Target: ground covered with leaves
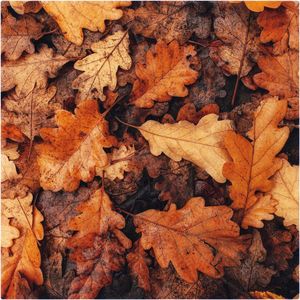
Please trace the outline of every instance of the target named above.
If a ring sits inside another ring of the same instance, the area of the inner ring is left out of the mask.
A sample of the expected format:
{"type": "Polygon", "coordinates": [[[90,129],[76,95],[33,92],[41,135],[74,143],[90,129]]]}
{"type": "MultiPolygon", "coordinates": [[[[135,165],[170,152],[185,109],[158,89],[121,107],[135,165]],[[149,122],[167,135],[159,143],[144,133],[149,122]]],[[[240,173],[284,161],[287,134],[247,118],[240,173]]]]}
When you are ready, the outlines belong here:
{"type": "Polygon", "coordinates": [[[16,2],[1,2],[2,30],[1,44],[2,62],[2,139],[1,167],[2,195],[1,206],[2,298],[267,298],[297,298],[299,281],[298,228],[299,224],[298,175],[299,63],[298,4],[293,2],[112,2],[16,2]]]}

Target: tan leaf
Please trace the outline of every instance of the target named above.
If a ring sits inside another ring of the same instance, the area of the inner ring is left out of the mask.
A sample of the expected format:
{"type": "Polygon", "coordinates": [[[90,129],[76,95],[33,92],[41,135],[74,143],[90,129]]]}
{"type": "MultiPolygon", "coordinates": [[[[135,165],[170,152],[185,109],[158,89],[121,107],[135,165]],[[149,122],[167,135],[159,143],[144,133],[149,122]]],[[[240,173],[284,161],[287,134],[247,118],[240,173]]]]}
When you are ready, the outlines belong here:
{"type": "Polygon", "coordinates": [[[40,89],[35,88],[27,95],[23,95],[19,96],[14,92],[10,94],[3,99],[4,103],[2,113],[2,120],[17,125],[26,136],[31,140],[36,136],[39,135],[40,128],[45,127],[50,127],[55,123],[53,118],[55,110],[61,108],[60,104],[51,102],[56,93],[56,86],[51,86],[47,89],[42,88],[40,89]]]}
{"type": "Polygon", "coordinates": [[[299,52],[292,50],[290,50],[282,55],[278,56],[273,56],[267,53],[261,54],[258,60],[258,65],[262,72],[262,73],[255,74],[253,78],[255,83],[260,87],[265,89],[269,91],[271,95],[276,96],[288,98],[293,97],[298,97],[299,91],[299,72],[298,68],[299,64],[299,52]]]}
{"type": "Polygon", "coordinates": [[[65,110],[58,110],[56,113],[56,121],[59,128],[41,128],[40,134],[44,141],[41,145],[36,145],[36,150],[38,154],[38,162],[40,169],[41,177],[40,181],[43,188],[58,191],[62,189],[66,191],[73,191],[79,186],[80,180],[87,182],[92,180],[96,174],[97,168],[101,169],[106,166],[108,162],[108,158],[103,148],[111,147],[115,141],[115,138],[109,135],[108,127],[108,123],[98,111],[98,106],[96,101],[92,100],[88,100],[81,103],[75,110],[75,115],[65,110]]]}
{"type": "Polygon", "coordinates": [[[155,256],[159,264],[163,268],[167,268],[171,261],[178,274],[188,282],[196,282],[198,278],[198,270],[214,278],[218,278],[224,275],[224,266],[232,266],[239,265],[242,254],[247,250],[249,236],[239,236],[239,226],[230,220],[233,213],[229,207],[223,206],[216,206],[204,207],[204,198],[191,198],[182,209],[176,210],[176,205],[172,204],[167,212],[152,210],[148,210],[139,214],[134,217],[134,222],[137,227],[136,231],[142,233],[141,240],[141,244],[144,249],[148,249],[153,248],[155,256]]]}
{"type": "Polygon", "coordinates": [[[278,205],[276,207],[276,215],[284,218],[284,225],[287,226],[294,224],[299,228],[299,200],[298,196],[299,186],[299,166],[291,166],[288,161],[282,158],[282,168],[278,170],[272,178],[274,185],[269,193],[271,194],[274,199],[278,201],[278,205]]]}
{"type": "Polygon", "coordinates": [[[14,10],[16,12],[19,14],[30,13],[30,12],[37,13],[42,7],[42,5],[37,1],[9,1],[10,5],[14,10]]]}
{"type": "Polygon", "coordinates": [[[124,7],[132,5],[130,1],[84,1],[80,2],[72,1],[65,2],[59,1],[43,1],[42,3],[43,7],[49,15],[53,17],[60,27],[66,39],[80,46],[83,41],[83,34],[82,29],[85,28],[92,31],[96,31],[105,32],[105,20],[117,20],[121,18],[123,13],[118,7],[124,7]]]}
{"type": "Polygon", "coordinates": [[[33,54],[35,50],[34,46],[31,41],[31,39],[39,39],[42,35],[42,24],[38,23],[34,18],[28,15],[24,16],[19,19],[17,19],[10,15],[8,15],[2,22],[1,53],[4,53],[4,57],[9,60],[17,60],[22,54],[24,50],[29,54],[33,54]]]}
{"type": "Polygon", "coordinates": [[[278,203],[268,195],[257,194],[257,192],[266,192],[271,190],[272,186],[272,182],[270,178],[275,172],[281,168],[282,162],[276,155],[283,147],[289,135],[288,127],[278,128],[278,124],[285,116],[287,105],[287,101],[283,100],[280,101],[275,98],[269,98],[264,100],[254,115],[253,127],[248,133],[251,142],[239,135],[233,132],[227,133],[224,142],[227,149],[234,162],[225,162],[223,169],[223,175],[230,180],[232,184],[229,189],[230,197],[233,201],[232,208],[240,211],[241,225],[244,228],[252,227],[261,228],[264,226],[262,220],[269,220],[273,219],[273,214],[276,210],[274,206],[278,203]]]}
{"type": "Polygon", "coordinates": [[[216,49],[216,53],[211,52],[211,57],[223,70],[226,74],[237,75],[244,77],[249,73],[255,63],[255,60],[258,52],[257,29],[255,22],[250,22],[250,11],[242,4],[236,5],[226,2],[214,2],[214,13],[216,17],[214,23],[214,28],[216,36],[224,43],[216,49]]]}
{"type": "Polygon", "coordinates": [[[17,96],[24,95],[28,95],[35,87],[40,88],[45,88],[47,85],[47,79],[48,77],[52,78],[56,76],[57,70],[69,60],[60,55],[53,55],[53,50],[49,48],[45,45],[43,45],[39,52],[23,57],[16,61],[4,61],[2,67],[2,91],[7,91],[15,87],[16,87],[15,91],[17,96]]]}
{"type": "Polygon", "coordinates": [[[162,152],[173,160],[178,161],[185,159],[204,169],[209,174],[218,182],[225,182],[225,178],[222,174],[222,168],[224,163],[230,159],[228,154],[224,146],[224,137],[226,133],[232,131],[231,122],[228,120],[218,121],[218,116],[214,114],[209,114],[201,119],[197,125],[184,121],[173,124],[161,124],[155,121],[148,121],[138,128],[146,140],[149,141],[151,153],[156,156],[160,155],[162,152]]]}
{"type": "Polygon", "coordinates": [[[115,90],[117,83],[116,73],[119,67],[125,70],[129,70],[131,66],[131,59],[128,53],[129,49],[129,37],[128,32],[119,31],[109,36],[105,39],[92,44],[91,48],[94,53],[75,63],[74,68],[85,72],[82,74],[73,81],[73,88],[80,90],[79,100],[92,99],[94,91],[98,91],[97,97],[104,101],[106,97],[103,92],[104,87],[108,86],[111,91],[115,90]]]}
{"type": "MultiPolygon", "coordinates": [[[[14,143],[10,143],[6,142],[4,146],[2,142],[2,146],[1,150],[2,154],[6,155],[9,159],[10,160],[15,160],[19,158],[20,154],[18,152],[18,144],[14,143]]],[[[3,118],[3,115],[2,116],[3,118]]]]}
{"type": "Polygon", "coordinates": [[[1,182],[13,180],[18,178],[19,177],[17,173],[16,167],[13,161],[10,161],[6,155],[2,153],[1,154],[1,182]]]}
{"type": "Polygon", "coordinates": [[[133,85],[132,96],[131,100],[136,106],[149,108],[153,106],[154,101],[163,102],[169,101],[173,96],[180,97],[187,96],[188,90],[184,85],[189,85],[195,82],[198,76],[198,72],[190,68],[190,61],[186,58],[189,56],[195,57],[196,53],[193,46],[181,47],[176,40],[167,45],[165,42],[158,42],[153,49],[148,51],[146,55],[146,64],[145,66],[139,63],[136,64],[135,72],[138,78],[133,85]]]}
{"type": "Polygon", "coordinates": [[[1,247],[8,248],[10,248],[13,244],[13,240],[19,237],[20,235],[19,230],[15,227],[10,225],[10,220],[7,216],[1,215],[1,247]]]}
{"type": "Polygon", "coordinates": [[[285,298],[277,294],[267,291],[253,291],[255,292],[250,292],[250,295],[255,299],[285,299],[285,298]]]}

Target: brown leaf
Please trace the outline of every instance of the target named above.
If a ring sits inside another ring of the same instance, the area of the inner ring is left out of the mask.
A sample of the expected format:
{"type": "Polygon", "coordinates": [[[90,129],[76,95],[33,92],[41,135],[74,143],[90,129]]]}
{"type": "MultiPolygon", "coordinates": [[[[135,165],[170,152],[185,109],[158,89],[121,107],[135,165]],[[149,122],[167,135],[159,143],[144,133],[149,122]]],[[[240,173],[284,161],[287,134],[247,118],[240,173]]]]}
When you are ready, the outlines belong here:
{"type": "Polygon", "coordinates": [[[1,53],[4,53],[4,57],[9,60],[17,60],[22,54],[24,50],[29,54],[33,54],[35,50],[34,46],[31,41],[32,38],[36,40],[42,37],[42,24],[38,23],[34,18],[28,15],[21,17],[17,19],[10,15],[3,19],[2,24],[1,49],[1,53]]]}
{"type": "Polygon", "coordinates": [[[250,294],[253,298],[254,299],[285,299],[285,298],[277,294],[267,291],[262,291],[264,292],[258,291],[253,291],[255,292],[250,292],[250,294]]]}
{"type": "Polygon", "coordinates": [[[1,126],[1,138],[4,139],[9,139],[16,142],[20,143],[24,141],[24,137],[22,133],[18,127],[16,125],[12,124],[7,124],[7,123],[2,121],[1,126]]]}
{"type": "Polygon", "coordinates": [[[280,101],[275,98],[270,98],[263,101],[261,105],[256,111],[254,115],[253,127],[248,133],[251,142],[239,135],[233,132],[227,133],[225,140],[225,146],[232,158],[234,162],[226,162],[223,167],[223,175],[230,180],[232,184],[229,189],[230,197],[233,201],[232,208],[239,211],[239,217],[243,228],[253,227],[260,228],[264,226],[262,220],[271,220],[275,211],[276,200],[272,199],[270,195],[265,195],[257,194],[257,192],[266,192],[271,190],[273,184],[270,178],[277,170],[281,168],[282,162],[276,155],[283,147],[289,135],[288,127],[278,128],[278,124],[283,118],[286,111],[287,103],[284,99],[280,101]]]}
{"type": "Polygon", "coordinates": [[[86,100],[76,108],[75,115],[65,110],[59,110],[56,114],[56,119],[58,128],[44,128],[39,131],[44,141],[42,144],[35,146],[38,156],[38,163],[40,168],[41,178],[41,186],[45,189],[49,189],[53,191],[58,191],[62,189],[66,191],[74,191],[78,186],[81,180],[87,182],[92,180],[97,172],[97,168],[101,169],[108,164],[108,158],[103,148],[111,147],[115,141],[115,138],[109,135],[108,128],[108,123],[98,111],[97,101],[92,100],[86,100]]]}
{"type": "Polygon", "coordinates": [[[18,14],[31,13],[29,12],[35,13],[39,12],[39,11],[42,7],[41,3],[37,1],[10,1],[10,5],[18,14]]]}
{"type": "Polygon", "coordinates": [[[176,210],[176,205],[171,204],[169,211],[165,212],[154,210],[148,210],[139,214],[134,217],[134,222],[137,227],[136,231],[142,233],[141,240],[141,244],[144,249],[148,249],[153,248],[155,256],[159,264],[163,268],[167,268],[171,260],[174,267],[181,278],[190,283],[196,282],[198,277],[197,270],[214,278],[218,278],[223,276],[225,266],[234,266],[239,265],[242,254],[247,250],[247,240],[249,236],[239,236],[239,229],[238,225],[231,221],[232,213],[231,209],[225,206],[218,206],[204,207],[204,199],[200,198],[191,198],[182,209],[176,210]]]}
{"type": "Polygon", "coordinates": [[[177,41],[173,41],[168,45],[163,42],[160,42],[156,44],[154,49],[148,51],[146,55],[146,67],[139,63],[138,63],[135,70],[136,74],[139,79],[135,81],[133,86],[131,102],[135,104],[136,106],[149,108],[153,106],[154,101],[163,102],[169,101],[173,96],[180,97],[187,96],[188,92],[187,88],[184,86],[194,83],[198,77],[198,73],[194,70],[190,68],[190,63],[187,58],[187,56],[195,56],[196,53],[193,47],[194,46],[180,47],[177,41]]]}
{"type": "Polygon", "coordinates": [[[288,103],[288,107],[287,112],[285,116],[285,119],[288,120],[294,120],[299,119],[299,101],[298,97],[292,97],[294,98],[289,98],[287,99],[288,103]]]}

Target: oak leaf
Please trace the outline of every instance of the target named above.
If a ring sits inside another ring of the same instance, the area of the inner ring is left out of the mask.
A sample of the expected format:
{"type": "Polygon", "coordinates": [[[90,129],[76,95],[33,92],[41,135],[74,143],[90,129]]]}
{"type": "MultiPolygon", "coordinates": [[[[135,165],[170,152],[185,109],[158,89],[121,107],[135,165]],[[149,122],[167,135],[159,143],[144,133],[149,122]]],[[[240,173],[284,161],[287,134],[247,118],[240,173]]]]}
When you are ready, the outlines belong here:
{"type": "MultiPolygon", "coordinates": [[[[274,9],[279,7],[280,6],[282,1],[243,1],[249,10],[256,12],[259,12],[264,11],[264,8],[272,8],[274,9]]],[[[240,1],[231,1],[237,3],[242,2],[240,1]]]]}
{"type": "MultiPolygon", "coordinates": [[[[5,215],[1,215],[1,247],[8,248],[10,248],[13,244],[13,240],[19,237],[20,235],[19,230],[15,227],[11,225],[10,224],[10,219],[6,216],[5,215]]],[[[13,217],[13,215],[10,215],[10,217],[13,217]]]]}
{"type": "Polygon", "coordinates": [[[181,47],[177,41],[173,41],[169,44],[162,42],[158,42],[152,50],[150,49],[146,54],[146,64],[145,66],[139,63],[136,64],[135,72],[138,78],[133,85],[131,102],[140,107],[149,108],[153,106],[154,101],[163,102],[169,101],[173,96],[180,97],[187,96],[188,90],[184,85],[189,85],[195,82],[198,76],[198,72],[190,68],[190,62],[187,57],[190,56],[194,57],[196,53],[193,46],[181,47]]]}
{"type": "Polygon", "coordinates": [[[240,260],[247,247],[247,242],[248,236],[239,236],[239,228],[237,224],[230,220],[233,213],[231,209],[225,206],[216,206],[204,207],[204,198],[191,198],[182,209],[176,210],[176,205],[172,204],[167,212],[152,210],[148,210],[139,214],[134,217],[134,223],[137,227],[136,231],[142,233],[141,240],[141,244],[144,249],[148,249],[153,248],[155,256],[159,264],[163,268],[167,268],[171,260],[174,267],[181,278],[188,282],[196,282],[198,278],[197,270],[214,278],[218,278],[224,275],[224,267],[239,265],[240,260]]]}
{"type": "Polygon", "coordinates": [[[276,173],[272,178],[274,185],[269,193],[271,194],[274,199],[278,201],[278,205],[276,207],[276,215],[284,218],[284,225],[287,226],[294,224],[299,228],[299,200],[298,196],[299,184],[299,166],[291,166],[288,161],[282,159],[282,167],[276,173]]]}
{"type": "Polygon", "coordinates": [[[1,182],[8,181],[6,180],[10,181],[18,178],[19,177],[14,162],[9,160],[9,159],[6,154],[1,153],[1,182]]]}
{"type": "Polygon", "coordinates": [[[57,1],[53,2],[49,1],[42,3],[43,7],[49,15],[53,17],[60,27],[66,39],[79,46],[83,43],[83,34],[82,29],[85,28],[92,31],[96,31],[105,32],[105,20],[117,20],[121,18],[123,13],[122,10],[117,8],[122,7],[131,6],[131,1],[117,1],[113,2],[105,1],[91,1],[81,2],[71,1],[67,2],[57,1]]]}
{"type": "Polygon", "coordinates": [[[40,177],[41,186],[45,189],[49,189],[53,191],[58,191],[62,189],[66,191],[74,191],[79,185],[80,180],[87,182],[92,180],[96,174],[97,168],[101,169],[108,164],[108,158],[103,148],[111,147],[115,141],[115,138],[109,135],[108,127],[108,123],[98,111],[98,106],[96,101],[92,100],[88,100],[81,103],[75,110],[75,115],[65,110],[58,110],[56,113],[56,121],[59,128],[41,128],[40,134],[44,141],[42,144],[36,145],[36,150],[38,154],[38,163],[40,168],[41,178],[40,177]]]}
{"type": "Polygon", "coordinates": [[[29,12],[35,13],[39,12],[39,11],[42,7],[41,3],[37,1],[9,1],[10,5],[14,10],[17,13],[22,15],[25,13],[31,13],[29,12]]]}
{"type": "Polygon", "coordinates": [[[20,231],[20,237],[15,240],[14,244],[10,249],[2,248],[2,297],[6,295],[6,298],[24,298],[24,295],[19,295],[22,291],[19,286],[27,286],[27,288],[30,292],[29,284],[34,283],[40,286],[43,282],[43,276],[40,268],[41,260],[37,240],[43,240],[43,228],[41,224],[43,217],[39,211],[32,206],[32,194],[28,194],[25,198],[2,199],[2,213],[8,218],[13,217],[10,223],[20,231]]]}
{"type": "Polygon", "coordinates": [[[240,211],[241,224],[243,228],[253,227],[260,228],[264,226],[262,220],[271,220],[275,211],[276,200],[272,199],[270,195],[257,194],[257,192],[266,192],[271,190],[272,186],[272,182],[270,178],[275,172],[281,168],[282,162],[276,155],[283,147],[289,135],[288,127],[278,128],[279,122],[283,119],[286,112],[287,105],[287,101],[283,100],[280,101],[275,98],[269,98],[261,102],[263,103],[256,111],[254,115],[253,127],[248,133],[251,142],[239,135],[233,132],[227,132],[224,143],[234,162],[226,162],[223,167],[223,175],[230,180],[232,184],[229,189],[230,197],[233,201],[232,208],[240,211]]]}
{"type": "Polygon", "coordinates": [[[252,291],[254,292],[250,292],[250,295],[255,299],[287,299],[279,295],[269,291],[252,291]]]}
{"type": "Polygon", "coordinates": [[[256,84],[260,87],[265,89],[269,91],[271,95],[276,96],[288,98],[293,97],[298,97],[299,91],[299,72],[298,68],[299,62],[299,53],[294,50],[290,50],[282,55],[278,56],[273,56],[269,53],[265,53],[261,54],[258,60],[258,65],[262,72],[254,75],[253,79],[256,84]]]}
{"type": "Polygon", "coordinates": [[[225,182],[225,178],[222,174],[222,168],[224,163],[230,159],[228,154],[224,146],[224,139],[226,132],[232,131],[231,122],[227,120],[218,121],[218,116],[214,114],[209,114],[204,117],[195,125],[186,121],[181,121],[174,124],[161,124],[155,121],[148,121],[138,128],[144,137],[149,142],[151,153],[156,156],[160,155],[162,152],[173,160],[178,161],[185,159],[204,169],[209,174],[218,182],[225,182]]]}
{"type": "Polygon", "coordinates": [[[55,110],[61,108],[60,104],[51,101],[54,97],[56,93],[56,86],[51,86],[47,89],[39,89],[35,88],[27,95],[17,96],[15,92],[12,93],[3,99],[4,103],[2,113],[2,119],[8,123],[12,123],[18,126],[25,135],[31,140],[36,136],[39,135],[40,128],[45,127],[50,127],[55,123],[53,118],[55,110]]]}
{"type": "Polygon", "coordinates": [[[3,21],[2,25],[1,48],[1,53],[4,53],[4,57],[9,60],[17,60],[22,54],[24,50],[29,54],[33,54],[35,50],[34,46],[31,41],[32,38],[36,40],[42,37],[42,24],[38,23],[33,17],[27,15],[18,19],[17,19],[10,15],[8,15],[3,21]]]}
{"type": "Polygon", "coordinates": [[[45,88],[47,85],[47,81],[48,77],[52,78],[56,76],[56,73],[61,66],[65,64],[69,60],[60,55],[53,55],[53,50],[49,48],[45,45],[43,45],[39,52],[23,57],[16,61],[4,61],[2,67],[2,91],[7,91],[15,87],[16,87],[15,91],[17,96],[23,95],[27,95],[35,88],[45,88]]]}
{"type": "Polygon", "coordinates": [[[131,59],[128,53],[129,49],[129,37],[128,32],[119,31],[109,36],[105,39],[91,45],[91,48],[94,53],[75,63],[74,68],[85,72],[74,80],[72,85],[74,89],[79,89],[80,93],[79,100],[91,99],[95,90],[98,91],[98,96],[103,102],[106,98],[103,92],[104,87],[108,86],[111,91],[115,90],[117,83],[116,73],[119,67],[125,70],[129,70],[131,66],[131,59]]]}

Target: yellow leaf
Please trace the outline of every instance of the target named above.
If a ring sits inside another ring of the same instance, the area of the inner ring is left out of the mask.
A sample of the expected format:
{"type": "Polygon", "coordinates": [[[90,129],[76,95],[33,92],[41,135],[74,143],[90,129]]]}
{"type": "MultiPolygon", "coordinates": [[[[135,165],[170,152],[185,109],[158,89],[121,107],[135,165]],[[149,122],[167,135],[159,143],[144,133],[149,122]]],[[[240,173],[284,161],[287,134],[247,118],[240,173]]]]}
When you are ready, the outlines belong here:
{"type": "MultiPolygon", "coordinates": [[[[248,9],[255,12],[259,12],[263,11],[265,7],[268,8],[274,8],[272,9],[278,8],[281,4],[282,1],[243,1],[244,2],[248,9]]],[[[234,3],[238,3],[242,2],[242,1],[230,1],[234,3]]]]}

